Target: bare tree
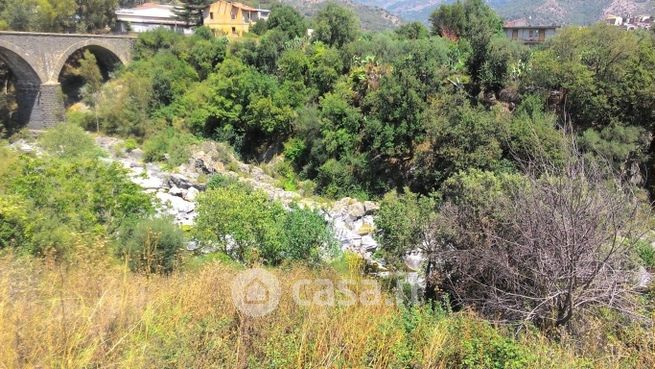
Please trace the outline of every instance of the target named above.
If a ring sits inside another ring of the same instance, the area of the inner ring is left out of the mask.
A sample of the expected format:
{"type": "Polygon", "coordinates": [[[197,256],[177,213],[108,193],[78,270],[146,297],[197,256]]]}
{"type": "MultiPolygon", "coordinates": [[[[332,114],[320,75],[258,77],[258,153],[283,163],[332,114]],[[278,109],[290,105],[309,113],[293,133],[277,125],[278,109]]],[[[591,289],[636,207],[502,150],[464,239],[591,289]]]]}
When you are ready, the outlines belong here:
{"type": "Polygon", "coordinates": [[[547,329],[569,324],[574,317],[590,312],[595,308],[606,307],[631,313],[634,299],[632,265],[630,253],[639,236],[640,202],[630,186],[612,174],[606,166],[587,161],[575,152],[564,165],[558,166],[533,161],[524,168],[525,179],[482,208],[465,200],[447,201],[440,206],[439,215],[431,226],[432,231],[424,235],[423,247],[432,266],[428,273],[428,279],[439,279],[442,290],[448,293],[455,304],[474,307],[490,318],[509,322],[526,321],[547,329]]]}

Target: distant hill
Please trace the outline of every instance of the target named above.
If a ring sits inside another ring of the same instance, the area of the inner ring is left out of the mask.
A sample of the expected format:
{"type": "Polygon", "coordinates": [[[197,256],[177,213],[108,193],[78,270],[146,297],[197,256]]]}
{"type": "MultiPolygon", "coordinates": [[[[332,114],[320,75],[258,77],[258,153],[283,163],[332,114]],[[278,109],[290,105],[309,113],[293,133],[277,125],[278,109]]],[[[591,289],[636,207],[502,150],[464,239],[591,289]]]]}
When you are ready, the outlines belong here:
{"type": "MultiPolygon", "coordinates": [[[[623,15],[628,14],[655,14],[655,0],[487,0],[490,6],[496,10],[505,19],[527,19],[534,23],[548,24],[552,23],[565,24],[589,24],[602,19],[605,14],[623,15]]],[[[455,0],[355,0],[363,4],[383,8],[405,20],[411,21],[415,20],[426,21],[433,10],[443,3],[451,3],[455,0]]]]}
{"type": "MultiPolygon", "coordinates": [[[[312,17],[323,7],[330,1],[337,3],[353,10],[359,16],[363,29],[371,31],[376,31],[398,27],[402,22],[400,18],[379,6],[365,4],[366,1],[340,0],[278,0],[281,2],[292,6],[302,14],[308,17],[312,17]]],[[[260,6],[266,8],[270,8],[277,0],[251,0],[243,2],[256,6],[260,6]]]]}

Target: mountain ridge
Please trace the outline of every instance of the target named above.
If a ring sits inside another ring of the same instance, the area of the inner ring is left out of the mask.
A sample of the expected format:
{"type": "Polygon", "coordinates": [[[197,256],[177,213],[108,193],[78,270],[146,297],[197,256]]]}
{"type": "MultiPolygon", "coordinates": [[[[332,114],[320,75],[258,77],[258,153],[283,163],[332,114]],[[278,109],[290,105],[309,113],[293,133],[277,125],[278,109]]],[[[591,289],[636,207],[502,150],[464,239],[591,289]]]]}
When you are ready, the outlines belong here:
{"type": "MultiPolygon", "coordinates": [[[[610,14],[622,15],[655,14],[655,1],[651,0],[487,0],[488,4],[502,17],[506,19],[525,19],[536,23],[549,24],[553,23],[562,24],[588,24],[601,20],[605,15],[610,14]]],[[[453,0],[355,0],[363,4],[382,8],[406,21],[427,21],[431,13],[440,5],[455,2],[453,0]]]]}
{"type": "Polygon", "coordinates": [[[279,0],[283,3],[291,6],[298,10],[303,15],[307,17],[312,17],[329,2],[333,2],[351,9],[360,19],[362,28],[369,31],[378,31],[386,29],[394,28],[400,25],[402,21],[400,17],[379,6],[372,4],[368,4],[364,1],[344,0],[279,0]]]}

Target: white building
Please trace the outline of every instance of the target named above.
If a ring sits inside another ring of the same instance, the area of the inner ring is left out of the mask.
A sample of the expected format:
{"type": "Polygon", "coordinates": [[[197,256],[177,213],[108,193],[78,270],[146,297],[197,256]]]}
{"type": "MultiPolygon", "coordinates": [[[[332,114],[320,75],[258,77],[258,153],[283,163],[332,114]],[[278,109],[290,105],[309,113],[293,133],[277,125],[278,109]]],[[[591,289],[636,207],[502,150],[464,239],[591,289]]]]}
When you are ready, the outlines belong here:
{"type": "Polygon", "coordinates": [[[623,25],[624,21],[624,18],[620,16],[612,15],[610,14],[605,17],[605,22],[610,25],[616,26],[620,26],[623,25]]]}
{"type": "Polygon", "coordinates": [[[271,10],[269,9],[264,9],[258,8],[257,10],[256,8],[257,14],[257,19],[260,20],[268,20],[271,10]]]}
{"type": "Polygon", "coordinates": [[[159,28],[166,28],[180,33],[189,34],[193,33],[191,28],[177,18],[174,12],[174,6],[170,5],[165,5],[153,3],[145,3],[137,7],[125,9],[120,9],[116,11],[118,26],[117,28],[119,32],[134,32],[139,33],[153,30],[159,28]]]}

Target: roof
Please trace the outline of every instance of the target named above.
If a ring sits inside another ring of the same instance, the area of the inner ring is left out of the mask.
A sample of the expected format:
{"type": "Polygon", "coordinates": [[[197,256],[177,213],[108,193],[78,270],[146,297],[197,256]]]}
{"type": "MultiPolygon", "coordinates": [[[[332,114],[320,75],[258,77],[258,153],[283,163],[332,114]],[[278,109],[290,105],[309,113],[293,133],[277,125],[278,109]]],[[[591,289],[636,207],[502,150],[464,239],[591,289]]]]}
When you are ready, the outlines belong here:
{"type": "Polygon", "coordinates": [[[234,6],[243,9],[241,10],[252,11],[258,11],[259,9],[251,7],[241,3],[237,2],[231,2],[232,6],[234,6]]]}
{"type": "Polygon", "coordinates": [[[144,17],[167,18],[171,18],[175,17],[174,11],[174,6],[170,5],[165,5],[153,3],[146,3],[134,8],[126,8],[118,9],[116,12],[117,15],[128,15],[144,17]]]}
{"type": "Polygon", "coordinates": [[[126,8],[118,9],[115,13],[119,21],[148,23],[155,24],[161,24],[182,25],[185,23],[177,18],[174,12],[174,6],[170,5],[165,5],[154,3],[146,3],[134,8],[126,8]]]}
{"type": "Polygon", "coordinates": [[[503,29],[527,29],[525,28],[534,29],[556,29],[562,26],[554,24],[549,25],[537,24],[531,24],[528,20],[524,19],[518,19],[514,20],[505,21],[503,25],[503,29]]]}

